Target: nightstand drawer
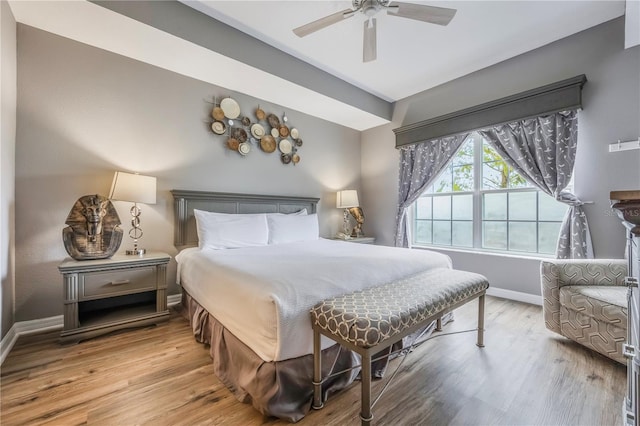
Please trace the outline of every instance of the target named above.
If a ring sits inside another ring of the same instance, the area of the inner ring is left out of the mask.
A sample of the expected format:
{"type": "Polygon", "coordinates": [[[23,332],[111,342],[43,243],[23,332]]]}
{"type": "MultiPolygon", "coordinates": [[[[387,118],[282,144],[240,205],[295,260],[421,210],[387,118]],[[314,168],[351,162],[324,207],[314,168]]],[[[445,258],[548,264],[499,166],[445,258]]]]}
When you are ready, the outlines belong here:
{"type": "Polygon", "coordinates": [[[118,330],[157,323],[168,320],[166,269],[171,257],[167,254],[158,252],[150,252],[142,256],[130,256],[116,253],[112,258],[80,261],[67,259],[57,267],[63,276],[64,326],[61,335],[61,342],[76,342],[118,330]]]}
{"type": "Polygon", "coordinates": [[[113,295],[117,295],[148,290],[154,290],[156,287],[156,267],[146,267],[128,270],[124,270],[97,272],[82,275],[81,279],[80,294],[80,300],[85,299],[113,295]]]}

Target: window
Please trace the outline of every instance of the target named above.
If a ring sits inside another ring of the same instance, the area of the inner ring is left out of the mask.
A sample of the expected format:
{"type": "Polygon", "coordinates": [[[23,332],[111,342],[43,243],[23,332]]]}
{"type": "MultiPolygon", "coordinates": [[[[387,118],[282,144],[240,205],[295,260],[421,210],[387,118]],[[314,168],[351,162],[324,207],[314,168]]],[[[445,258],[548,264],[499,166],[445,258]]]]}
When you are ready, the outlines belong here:
{"type": "Polygon", "coordinates": [[[560,228],[567,206],[538,190],[512,169],[479,133],[474,132],[467,139],[442,173],[413,205],[413,245],[432,245],[482,249],[505,252],[554,254],[560,228]]]}

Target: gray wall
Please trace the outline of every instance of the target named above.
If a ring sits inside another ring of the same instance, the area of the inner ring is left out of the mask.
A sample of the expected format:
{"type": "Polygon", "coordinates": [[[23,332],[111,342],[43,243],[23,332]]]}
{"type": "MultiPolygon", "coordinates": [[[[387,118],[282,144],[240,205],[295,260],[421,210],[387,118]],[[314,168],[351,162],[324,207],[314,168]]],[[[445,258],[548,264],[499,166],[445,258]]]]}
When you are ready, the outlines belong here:
{"type": "Polygon", "coordinates": [[[392,105],[386,101],[313,66],[237,29],[196,10],[199,8],[208,9],[197,4],[187,6],[177,1],[158,1],[154,0],[132,1],[93,0],[99,5],[221,54],[280,77],[383,118],[389,119],[392,112],[392,105]]]}
{"type": "MultiPolygon", "coordinates": [[[[333,235],[340,224],[341,214],[335,207],[335,191],[346,188],[360,189],[360,133],[295,111],[286,110],[290,123],[299,129],[305,143],[299,152],[302,159],[298,166],[282,165],[276,153],[269,155],[257,150],[245,158],[224,148],[223,138],[212,133],[208,127],[210,105],[204,101],[215,95],[233,95],[248,116],[258,105],[267,111],[282,114],[280,107],[114,54],[19,24],[18,29],[18,100],[16,164],[16,320],[20,321],[62,314],[62,283],[56,267],[67,255],[62,244],[61,235],[68,212],[78,197],[93,193],[108,194],[114,170],[136,171],[158,177],[158,204],[143,207],[142,227],[145,232],[141,246],[176,254],[173,244],[173,205],[169,189],[184,189],[320,197],[320,229],[323,236],[333,235]]],[[[129,203],[114,202],[127,233],[129,203]]],[[[170,293],[175,293],[175,265],[172,261],[169,272],[170,293]]],[[[126,236],[121,251],[132,245],[126,236]]]]}
{"type": "MultiPolygon", "coordinates": [[[[380,244],[393,245],[397,199],[398,153],[394,147],[393,128],[438,116],[584,73],[588,79],[583,91],[584,109],[579,116],[579,138],[575,172],[575,192],[582,200],[595,202],[585,207],[591,228],[596,258],[619,258],[623,256],[624,232],[620,223],[610,210],[608,196],[611,190],[640,189],[640,150],[608,154],[608,144],[619,140],[636,140],[640,134],[640,47],[624,50],[624,18],[614,20],[397,102],[392,123],[362,133],[362,171],[363,193],[368,232],[376,235],[380,244]]],[[[483,254],[463,253],[447,250],[457,268],[486,272],[494,287],[536,295],[540,294],[538,267],[540,260],[513,258],[483,254]]]]}
{"type": "Polygon", "coordinates": [[[15,155],[16,133],[16,71],[17,57],[16,34],[16,23],[7,1],[0,1],[0,26],[1,30],[0,61],[0,91],[1,95],[0,122],[0,229],[0,275],[2,284],[0,299],[1,337],[4,337],[14,322],[14,274],[15,228],[14,224],[15,208],[15,155]]]}
{"type": "MultiPolygon", "coordinates": [[[[172,188],[321,197],[321,234],[331,236],[341,224],[341,213],[334,207],[336,189],[359,188],[367,219],[364,230],[383,244],[392,245],[397,199],[397,154],[391,129],[583,73],[590,79],[584,89],[585,109],[580,115],[578,162],[576,166],[576,194],[596,203],[587,207],[597,257],[622,257],[623,231],[608,207],[609,190],[640,188],[640,151],[607,154],[607,145],[619,139],[630,140],[638,137],[640,49],[623,50],[623,21],[618,19],[396,103],[392,124],[360,133],[287,109],[290,122],[301,130],[305,143],[301,151],[302,161],[297,167],[281,165],[275,156],[253,151],[246,159],[223,148],[223,139],[212,134],[206,126],[210,106],[203,100],[214,95],[234,95],[247,114],[258,104],[269,111],[282,112],[277,106],[22,25],[18,25],[17,142],[5,146],[5,122],[11,129],[11,101],[5,106],[5,57],[12,59],[4,44],[10,43],[11,31],[5,36],[6,5],[3,1],[2,203],[8,222],[2,217],[3,270],[3,330],[12,323],[11,238],[5,235],[5,223],[11,223],[13,187],[5,177],[15,166],[15,320],[21,321],[61,314],[62,292],[57,266],[66,255],[60,237],[68,211],[79,196],[95,193],[107,194],[114,170],[138,171],[158,177],[158,204],[143,207],[144,247],[173,253],[173,207],[169,192],[172,188]],[[4,149],[16,149],[14,166],[4,149]],[[5,286],[5,265],[9,284],[5,286]]],[[[494,287],[539,295],[538,260],[448,251],[457,267],[487,274],[494,287]]],[[[126,231],[129,205],[115,202],[126,231]]],[[[174,293],[175,263],[170,264],[170,293],[174,293]]],[[[123,250],[131,243],[124,241],[123,250]]]]}

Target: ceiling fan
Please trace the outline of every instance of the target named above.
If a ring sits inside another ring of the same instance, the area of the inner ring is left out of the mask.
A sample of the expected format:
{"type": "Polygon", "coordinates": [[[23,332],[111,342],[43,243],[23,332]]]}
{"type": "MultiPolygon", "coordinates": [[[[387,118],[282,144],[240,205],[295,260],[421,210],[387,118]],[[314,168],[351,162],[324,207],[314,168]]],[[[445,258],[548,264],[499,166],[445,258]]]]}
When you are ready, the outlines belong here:
{"type": "Polygon", "coordinates": [[[449,23],[456,13],[456,9],[445,8],[386,0],[352,0],[353,9],[347,9],[324,17],[296,28],[292,31],[299,37],[303,37],[343,20],[354,16],[358,11],[369,17],[364,23],[363,52],[363,62],[369,62],[375,60],[377,56],[376,37],[376,20],[374,16],[384,9],[389,15],[412,19],[445,26],[449,23]]]}

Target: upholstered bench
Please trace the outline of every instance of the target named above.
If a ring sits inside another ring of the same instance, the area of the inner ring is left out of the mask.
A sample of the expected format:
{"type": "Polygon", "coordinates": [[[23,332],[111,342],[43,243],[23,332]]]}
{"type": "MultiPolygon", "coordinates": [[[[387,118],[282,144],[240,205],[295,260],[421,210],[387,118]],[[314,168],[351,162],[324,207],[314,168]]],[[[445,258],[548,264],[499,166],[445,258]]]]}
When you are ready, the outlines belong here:
{"type": "Polygon", "coordinates": [[[484,296],[489,284],[484,276],[468,272],[442,268],[438,268],[380,286],[328,299],[316,305],[311,311],[311,320],[314,333],[314,389],[313,408],[320,409],[323,405],[321,388],[322,382],[320,337],[324,335],[334,340],[343,346],[360,354],[362,358],[361,373],[361,420],[363,425],[368,425],[372,419],[371,386],[371,367],[372,355],[392,345],[407,336],[437,321],[439,326],[443,315],[474,299],[479,298],[477,345],[483,348],[484,306],[484,296]]]}

